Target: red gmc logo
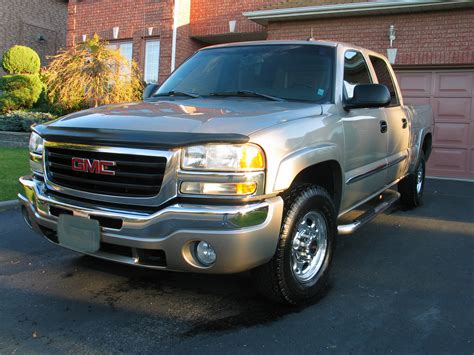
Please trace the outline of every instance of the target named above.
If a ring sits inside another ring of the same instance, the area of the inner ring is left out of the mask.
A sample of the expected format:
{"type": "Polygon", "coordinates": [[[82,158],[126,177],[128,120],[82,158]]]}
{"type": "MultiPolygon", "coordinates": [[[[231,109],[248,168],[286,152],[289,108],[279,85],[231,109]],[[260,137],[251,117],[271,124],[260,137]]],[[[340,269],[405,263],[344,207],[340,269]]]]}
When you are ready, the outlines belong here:
{"type": "Polygon", "coordinates": [[[72,160],[72,170],[81,172],[98,174],[105,175],[115,175],[115,171],[109,170],[108,171],[107,167],[115,166],[117,164],[112,161],[96,160],[91,160],[83,158],[73,157],[72,160]]]}

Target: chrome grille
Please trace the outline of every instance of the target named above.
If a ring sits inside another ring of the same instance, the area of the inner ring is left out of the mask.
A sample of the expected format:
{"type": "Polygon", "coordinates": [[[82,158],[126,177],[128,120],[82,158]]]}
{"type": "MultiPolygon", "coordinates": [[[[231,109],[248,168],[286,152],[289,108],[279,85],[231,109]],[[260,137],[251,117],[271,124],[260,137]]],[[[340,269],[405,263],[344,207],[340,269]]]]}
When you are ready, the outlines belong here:
{"type": "Polygon", "coordinates": [[[48,180],[55,184],[72,189],[100,194],[120,196],[141,197],[145,197],[156,196],[160,191],[165,171],[167,161],[165,157],[146,156],[127,154],[91,151],[77,149],[73,149],[50,147],[45,148],[45,163],[48,180]],[[86,172],[72,170],[72,158],[83,158],[91,161],[96,160],[116,162],[114,166],[109,169],[114,171],[115,175],[104,175],[86,172]]]}

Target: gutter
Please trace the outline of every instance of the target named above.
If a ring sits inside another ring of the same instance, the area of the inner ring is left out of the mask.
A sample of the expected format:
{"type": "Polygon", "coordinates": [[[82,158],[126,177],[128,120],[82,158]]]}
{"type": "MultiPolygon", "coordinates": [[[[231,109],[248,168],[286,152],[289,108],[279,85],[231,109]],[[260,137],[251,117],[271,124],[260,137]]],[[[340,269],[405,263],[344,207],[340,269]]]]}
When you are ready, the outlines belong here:
{"type": "Polygon", "coordinates": [[[473,6],[472,0],[416,0],[394,1],[379,1],[369,1],[356,3],[313,6],[252,11],[243,13],[244,16],[253,21],[262,25],[266,25],[271,21],[276,21],[295,20],[324,17],[339,16],[364,15],[375,13],[400,12],[419,10],[426,11],[443,9],[461,7],[464,5],[473,6]]]}

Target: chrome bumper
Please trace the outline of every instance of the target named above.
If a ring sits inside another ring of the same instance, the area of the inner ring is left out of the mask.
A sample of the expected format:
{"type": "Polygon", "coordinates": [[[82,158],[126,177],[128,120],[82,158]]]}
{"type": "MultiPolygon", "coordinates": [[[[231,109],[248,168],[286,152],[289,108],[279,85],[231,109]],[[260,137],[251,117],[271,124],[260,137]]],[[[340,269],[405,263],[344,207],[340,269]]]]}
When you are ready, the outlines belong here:
{"type": "Polygon", "coordinates": [[[146,267],[178,271],[212,273],[234,273],[248,270],[269,261],[275,253],[282,219],[283,201],[280,197],[275,197],[259,202],[246,205],[217,206],[209,205],[175,204],[153,213],[134,212],[103,207],[49,195],[46,190],[43,182],[27,177],[21,177],[20,182],[24,189],[18,196],[23,208],[26,219],[34,230],[44,236],[47,230],[50,242],[56,230],[58,218],[51,213],[51,208],[65,210],[77,216],[113,219],[121,221],[121,228],[101,227],[101,243],[105,245],[120,246],[124,250],[130,250],[130,256],[104,249],[90,255],[109,260],[146,267]],[[203,266],[195,259],[192,244],[203,239],[212,244],[217,254],[217,261],[210,267],[203,266]],[[158,265],[142,260],[141,255],[149,250],[159,250],[164,252],[166,263],[158,265]]]}

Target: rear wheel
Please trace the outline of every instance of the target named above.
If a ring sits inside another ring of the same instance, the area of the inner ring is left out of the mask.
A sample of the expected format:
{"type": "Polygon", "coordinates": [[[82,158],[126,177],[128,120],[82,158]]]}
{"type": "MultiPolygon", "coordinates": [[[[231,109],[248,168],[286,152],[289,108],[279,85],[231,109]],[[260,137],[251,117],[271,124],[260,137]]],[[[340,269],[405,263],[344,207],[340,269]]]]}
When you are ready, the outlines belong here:
{"type": "Polygon", "coordinates": [[[313,300],[322,294],[328,281],[328,276],[337,237],[336,213],[333,202],[326,190],[317,186],[306,185],[293,190],[287,195],[285,212],[281,229],[279,241],[275,255],[270,262],[254,270],[253,273],[257,288],[267,297],[279,303],[300,304],[313,300]]]}
{"type": "Polygon", "coordinates": [[[400,199],[401,203],[407,208],[414,208],[422,205],[423,201],[423,196],[425,180],[425,158],[422,152],[414,172],[403,179],[399,182],[398,186],[398,190],[401,196],[400,199]]]}

